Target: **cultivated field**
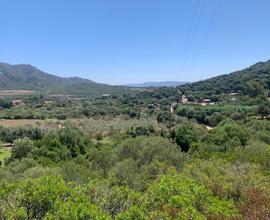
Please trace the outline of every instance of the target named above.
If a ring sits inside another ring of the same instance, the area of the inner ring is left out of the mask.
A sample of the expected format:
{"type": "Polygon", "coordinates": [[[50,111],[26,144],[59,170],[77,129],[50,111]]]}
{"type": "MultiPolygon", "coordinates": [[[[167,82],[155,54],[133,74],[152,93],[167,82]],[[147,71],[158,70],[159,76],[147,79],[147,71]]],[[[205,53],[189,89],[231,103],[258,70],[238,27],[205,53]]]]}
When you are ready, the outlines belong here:
{"type": "Polygon", "coordinates": [[[0,92],[0,96],[8,96],[23,95],[32,94],[36,92],[37,91],[31,90],[3,90],[1,91],[0,92]]]}
{"type": "Polygon", "coordinates": [[[22,126],[31,125],[35,125],[39,123],[41,123],[45,120],[29,119],[19,119],[15,120],[9,119],[0,119],[0,126],[18,127],[22,126]]]}

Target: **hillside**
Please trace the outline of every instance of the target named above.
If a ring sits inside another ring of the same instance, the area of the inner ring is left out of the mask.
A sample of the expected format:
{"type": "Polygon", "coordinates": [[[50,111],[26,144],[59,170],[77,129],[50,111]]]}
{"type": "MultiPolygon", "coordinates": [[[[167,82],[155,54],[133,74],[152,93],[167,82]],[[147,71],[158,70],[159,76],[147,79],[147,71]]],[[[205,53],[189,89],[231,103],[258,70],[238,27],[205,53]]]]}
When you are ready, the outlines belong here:
{"type": "Polygon", "coordinates": [[[270,59],[269,61],[256,63],[256,64],[242,70],[238,71],[232,73],[211,78],[206,80],[179,86],[178,89],[187,94],[199,95],[200,96],[219,95],[225,93],[237,92],[240,93],[245,93],[247,89],[247,83],[251,81],[257,82],[261,85],[266,89],[270,89],[270,59]]]}
{"type": "Polygon", "coordinates": [[[86,82],[90,84],[96,84],[94,82],[77,77],[65,78],[60,77],[50,74],[44,72],[31,65],[19,64],[21,65],[12,65],[4,63],[0,63],[0,89],[28,89],[39,90],[52,88],[57,87],[63,87],[74,84],[82,83],[86,82]]]}
{"type": "Polygon", "coordinates": [[[66,93],[82,95],[99,95],[103,93],[117,93],[126,92],[127,88],[110,86],[108,85],[96,83],[90,80],[77,77],[59,77],[42,71],[31,65],[22,64],[18,65],[12,65],[5,63],[0,63],[0,90],[8,90],[19,89],[32,90],[53,93],[66,93]]]}

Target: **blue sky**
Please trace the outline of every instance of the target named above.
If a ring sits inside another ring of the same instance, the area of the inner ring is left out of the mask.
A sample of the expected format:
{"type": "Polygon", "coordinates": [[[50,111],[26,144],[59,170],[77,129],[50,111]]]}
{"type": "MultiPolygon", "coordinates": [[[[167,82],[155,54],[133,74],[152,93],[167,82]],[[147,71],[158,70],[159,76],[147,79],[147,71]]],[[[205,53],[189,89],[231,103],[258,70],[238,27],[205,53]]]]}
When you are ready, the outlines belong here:
{"type": "Polygon", "coordinates": [[[105,83],[116,84],[152,81],[165,81],[169,80],[182,81],[195,81],[241,69],[256,62],[270,59],[270,0],[264,0],[107,0],[0,0],[0,61],[16,64],[21,63],[31,64],[47,72],[61,76],[78,76],[105,83]]]}

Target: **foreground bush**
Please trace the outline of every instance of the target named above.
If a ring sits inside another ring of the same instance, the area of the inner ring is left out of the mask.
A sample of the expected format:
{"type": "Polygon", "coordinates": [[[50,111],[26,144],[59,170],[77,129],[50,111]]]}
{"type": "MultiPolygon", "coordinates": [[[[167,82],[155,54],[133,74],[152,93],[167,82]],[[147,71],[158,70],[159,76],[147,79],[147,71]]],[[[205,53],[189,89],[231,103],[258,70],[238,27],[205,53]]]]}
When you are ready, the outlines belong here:
{"type": "Polygon", "coordinates": [[[238,216],[237,210],[233,202],[229,200],[223,200],[216,197],[208,190],[202,185],[197,183],[193,180],[184,177],[179,175],[173,176],[165,176],[158,182],[151,185],[148,190],[146,198],[147,202],[146,203],[148,209],[151,215],[157,215],[162,212],[165,216],[171,219],[205,219],[209,216],[215,216],[217,217],[221,215],[227,217],[231,217],[238,216]]]}

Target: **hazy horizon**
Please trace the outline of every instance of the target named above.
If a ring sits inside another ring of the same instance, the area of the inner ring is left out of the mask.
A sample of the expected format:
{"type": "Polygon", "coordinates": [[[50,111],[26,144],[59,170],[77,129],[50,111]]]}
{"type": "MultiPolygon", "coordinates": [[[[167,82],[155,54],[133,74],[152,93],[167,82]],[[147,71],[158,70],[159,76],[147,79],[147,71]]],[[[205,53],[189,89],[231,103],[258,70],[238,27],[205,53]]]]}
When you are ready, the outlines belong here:
{"type": "MultiPolygon", "coordinates": [[[[197,82],[203,80],[209,79],[213,77],[221,75],[228,74],[238,71],[241,71],[242,69],[233,70],[232,72],[221,74],[211,76],[211,77],[200,79],[193,81],[184,81],[186,80],[180,81],[172,80],[154,81],[143,81],[131,82],[115,84],[111,83],[107,83],[98,81],[96,81],[90,78],[84,77],[77,75],[71,75],[65,76],[53,73],[47,72],[34,65],[30,63],[11,63],[4,61],[0,60],[0,63],[5,63],[11,65],[30,65],[46,73],[54,75],[60,77],[68,77],[66,78],[73,77],[79,77],[85,79],[87,79],[93,81],[97,83],[110,85],[115,86],[130,86],[132,87],[136,85],[143,84],[162,83],[192,83],[197,82]]],[[[255,63],[249,65],[245,67],[243,67],[243,69],[247,68],[259,62],[265,62],[269,60],[264,60],[266,61],[259,61],[255,63]]]]}

